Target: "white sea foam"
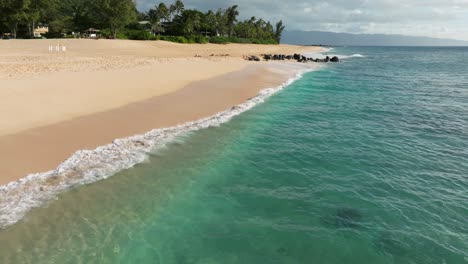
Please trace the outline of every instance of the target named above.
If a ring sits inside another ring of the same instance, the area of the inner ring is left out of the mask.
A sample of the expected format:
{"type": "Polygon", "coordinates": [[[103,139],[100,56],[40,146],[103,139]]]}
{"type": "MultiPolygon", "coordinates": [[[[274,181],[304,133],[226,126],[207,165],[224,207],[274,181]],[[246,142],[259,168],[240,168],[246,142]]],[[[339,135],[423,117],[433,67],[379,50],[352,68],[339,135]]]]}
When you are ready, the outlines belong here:
{"type": "Polygon", "coordinates": [[[353,58],[361,58],[365,57],[365,55],[359,54],[345,55],[341,54],[337,54],[330,52],[334,49],[331,48],[325,51],[321,51],[320,53],[305,53],[304,56],[309,57],[321,59],[323,59],[327,56],[331,57],[336,56],[341,60],[343,60],[353,58]]]}
{"type": "Polygon", "coordinates": [[[353,58],[362,58],[366,56],[359,54],[346,55],[338,54],[327,53],[323,53],[316,57],[322,59],[323,59],[327,56],[331,57],[336,56],[341,60],[343,60],[353,58]]]}
{"type": "Polygon", "coordinates": [[[189,132],[219,125],[263,102],[267,98],[301,77],[303,73],[313,69],[300,70],[300,72],[281,86],[262,90],[257,96],[241,104],[207,118],[173,127],[153,130],[145,134],[122,139],[116,139],[110,144],[99,147],[93,150],[82,150],[78,151],[54,170],[48,172],[33,174],[4,186],[0,186],[0,228],[5,228],[19,221],[30,210],[43,205],[57,197],[57,195],[73,187],[92,183],[113,176],[118,172],[132,167],[137,164],[145,162],[148,158],[149,153],[164,146],[178,137],[189,132]]]}
{"type": "Polygon", "coordinates": [[[352,58],[356,57],[361,58],[366,56],[359,54],[353,54],[348,56],[344,55],[343,58],[352,58]]]}

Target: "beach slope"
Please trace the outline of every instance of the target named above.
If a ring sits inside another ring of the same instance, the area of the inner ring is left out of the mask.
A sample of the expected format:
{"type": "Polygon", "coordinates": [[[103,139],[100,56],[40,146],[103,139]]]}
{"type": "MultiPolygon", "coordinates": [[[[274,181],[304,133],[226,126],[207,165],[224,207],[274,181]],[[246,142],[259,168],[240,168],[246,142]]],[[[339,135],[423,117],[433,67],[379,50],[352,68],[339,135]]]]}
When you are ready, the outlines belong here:
{"type": "Polygon", "coordinates": [[[273,63],[257,63],[245,61],[242,56],[272,53],[320,52],[320,48],[283,45],[256,45],[234,44],[225,45],[203,44],[179,44],[160,41],[154,42],[111,40],[10,40],[0,42],[0,116],[0,185],[17,180],[29,174],[52,170],[78,150],[91,149],[110,143],[115,139],[144,133],[152,129],[174,126],[216,114],[241,103],[254,96],[263,89],[278,86],[305,68],[295,65],[281,65],[273,63]],[[66,46],[67,52],[49,52],[48,46],[66,46]]]}

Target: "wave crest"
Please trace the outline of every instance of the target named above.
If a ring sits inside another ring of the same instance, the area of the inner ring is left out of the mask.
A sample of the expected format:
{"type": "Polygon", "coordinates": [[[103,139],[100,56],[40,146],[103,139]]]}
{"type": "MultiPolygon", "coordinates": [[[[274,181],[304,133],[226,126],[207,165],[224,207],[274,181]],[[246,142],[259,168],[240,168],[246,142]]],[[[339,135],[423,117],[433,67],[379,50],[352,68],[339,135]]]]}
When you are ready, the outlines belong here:
{"type": "Polygon", "coordinates": [[[241,104],[207,118],[173,127],[153,130],[142,135],[138,135],[122,139],[116,139],[110,144],[99,147],[93,150],[79,150],[55,169],[49,172],[33,174],[17,181],[0,187],[0,228],[5,228],[19,221],[30,210],[41,206],[55,198],[61,193],[71,188],[96,182],[110,177],[123,170],[128,169],[137,164],[142,163],[147,159],[150,152],[165,145],[178,137],[189,132],[219,125],[263,102],[267,98],[290,84],[301,77],[304,72],[313,71],[308,69],[300,72],[281,86],[262,90],[257,96],[241,104]]]}
{"type": "Polygon", "coordinates": [[[340,60],[354,58],[363,58],[367,56],[360,54],[345,55],[341,54],[329,53],[332,49],[331,49],[324,52],[318,53],[305,53],[304,55],[308,57],[316,58],[321,59],[325,59],[326,56],[329,56],[330,58],[334,56],[337,56],[340,60]]]}
{"type": "Polygon", "coordinates": [[[357,58],[361,58],[365,57],[364,55],[360,54],[345,55],[333,54],[321,54],[325,57],[327,56],[331,57],[336,56],[340,59],[344,59],[357,58]]]}

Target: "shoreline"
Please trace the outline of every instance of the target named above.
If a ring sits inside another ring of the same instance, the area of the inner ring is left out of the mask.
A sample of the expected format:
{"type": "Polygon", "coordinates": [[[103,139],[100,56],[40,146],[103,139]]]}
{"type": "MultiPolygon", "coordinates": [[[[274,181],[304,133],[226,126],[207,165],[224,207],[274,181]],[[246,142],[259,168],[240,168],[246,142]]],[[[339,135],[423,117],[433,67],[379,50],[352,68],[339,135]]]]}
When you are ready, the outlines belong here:
{"type": "MultiPolygon", "coordinates": [[[[140,102],[156,96],[161,96],[175,92],[193,82],[211,79],[221,75],[242,70],[250,64],[232,57],[218,62],[207,59],[177,58],[172,58],[165,61],[148,61],[142,65],[134,65],[126,69],[122,68],[94,71],[80,69],[76,72],[64,72],[42,73],[37,76],[23,77],[16,79],[0,80],[0,98],[8,98],[0,107],[0,119],[4,120],[0,128],[0,137],[14,134],[34,128],[55,124],[88,115],[120,108],[132,103],[140,102]],[[184,73],[178,74],[178,70],[184,73]]],[[[120,64],[113,59],[105,58],[111,63],[120,64]]]]}
{"type": "Polygon", "coordinates": [[[296,68],[296,72],[281,84],[272,88],[259,88],[257,95],[227,109],[210,116],[193,121],[189,121],[180,125],[169,127],[157,128],[143,134],[139,134],[124,138],[115,139],[109,144],[100,146],[92,150],[79,150],[53,170],[41,173],[30,174],[16,181],[0,186],[0,229],[4,229],[23,219],[26,213],[35,208],[42,206],[52,200],[60,194],[71,188],[89,184],[106,179],[125,169],[129,169],[136,165],[144,162],[150,154],[181,136],[187,135],[187,133],[220,125],[262,103],[271,96],[301,78],[304,73],[317,70],[317,67],[308,67],[300,69],[296,68]]]}
{"type": "Polygon", "coordinates": [[[125,138],[145,133],[153,129],[172,127],[192,121],[211,116],[242,103],[255,96],[263,89],[279,86],[293,76],[298,69],[315,67],[315,65],[284,65],[277,63],[266,63],[262,64],[251,64],[238,71],[228,73],[206,80],[196,81],[178,90],[165,94],[152,97],[116,108],[37,127],[10,134],[0,136],[0,170],[0,186],[20,179],[30,174],[52,170],[78,150],[93,149],[109,143],[118,138],[125,138]]]}
{"type": "Polygon", "coordinates": [[[207,80],[224,74],[241,70],[252,63],[244,60],[243,57],[250,54],[259,54],[263,52],[280,52],[289,53],[294,50],[320,52],[321,48],[281,45],[276,46],[240,44],[219,45],[209,44],[179,44],[160,41],[155,42],[99,40],[65,40],[61,43],[67,46],[67,53],[51,53],[47,51],[47,46],[58,41],[55,40],[0,41],[0,97],[5,99],[0,106],[0,136],[13,134],[29,129],[57,123],[86,115],[118,108],[133,103],[177,91],[195,81],[207,80]]]}
{"type": "MultiPolygon", "coordinates": [[[[55,40],[26,40],[0,43],[0,97],[4,99],[0,109],[0,186],[20,179],[28,174],[52,170],[79,149],[91,149],[110,143],[114,139],[140,134],[155,128],[168,127],[209,116],[238,104],[256,95],[262,88],[278,86],[288,78],[282,77],[280,67],[274,63],[254,63],[243,60],[244,52],[258,54],[265,50],[287,51],[305,48],[300,46],[230,45],[187,45],[161,42],[66,40],[70,52],[59,56],[49,54],[46,47],[55,40]],[[212,57],[208,54],[219,53],[229,51],[230,57],[212,57]],[[148,115],[143,106],[163,117],[159,119],[148,115]],[[187,54],[201,54],[208,57],[189,58],[187,54]],[[201,89],[205,84],[220,89],[201,89]],[[194,105],[190,97],[197,97],[198,105],[194,105]],[[180,93],[184,89],[192,89],[191,93],[180,93]],[[246,89],[235,89],[236,83],[246,89]],[[165,106],[162,108],[153,108],[157,104],[165,106]],[[19,75],[5,76],[10,72],[19,75]],[[268,72],[267,67],[276,73],[268,72]],[[115,58],[118,54],[126,56],[115,58]],[[57,64],[61,70],[56,72],[57,64]],[[81,63],[86,60],[85,68],[81,63]]],[[[322,49],[307,47],[308,51],[318,52],[322,49]]]]}
{"type": "MultiPolygon", "coordinates": [[[[54,81],[46,81],[55,74],[41,73],[39,77],[33,76],[25,79],[21,77],[17,80],[0,80],[0,84],[11,83],[11,89],[0,89],[0,93],[6,95],[16,99],[9,102],[13,109],[18,104],[20,108],[12,112],[4,111],[2,115],[12,117],[11,122],[20,121],[29,126],[22,129],[11,129],[12,133],[0,133],[0,218],[0,229],[19,221],[29,209],[42,205],[60,193],[74,186],[91,183],[111,176],[117,172],[141,163],[151,151],[178,136],[187,132],[218,125],[251,108],[285,86],[301,72],[315,70],[319,65],[305,65],[294,63],[249,63],[239,57],[210,59],[204,58],[159,58],[151,65],[136,66],[128,70],[114,69],[92,73],[82,71],[58,73],[65,80],[70,80],[71,76],[85,74],[106,80],[113,80],[100,85],[91,85],[87,88],[77,85],[53,87],[54,81]],[[55,96],[66,101],[56,105],[39,103],[30,107],[26,102],[41,99],[46,100],[55,96]],[[46,117],[38,124],[26,119],[35,109],[46,117]],[[38,78],[44,80],[41,85],[17,85],[23,82],[33,84],[38,78]],[[79,103],[86,99],[94,101],[76,105],[66,104],[74,101],[79,103]],[[66,112],[68,105],[76,112],[73,116],[66,112]],[[190,77],[181,82],[175,82],[186,74],[190,77]],[[141,76],[145,89],[140,88],[140,80],[136,76],[141,76]],[[137,87],[127,87],[136,80],[137,87]],[[160,77],[166,73],[171,81],[160,77]],[[145,67],[154,70],[141,73],[145,67]],[[186,69],[192,69],[192,73],[185,73],[186,69]],[[200,72],[207,73],[200,78],[200,72]],[[167,65],[170,69],[162,72],[167,65]],[[51,113],[58,116],[47,117],[51,113]]],[[[262,49],[261,45],[256,47],[258,53],[262,49]]]]}

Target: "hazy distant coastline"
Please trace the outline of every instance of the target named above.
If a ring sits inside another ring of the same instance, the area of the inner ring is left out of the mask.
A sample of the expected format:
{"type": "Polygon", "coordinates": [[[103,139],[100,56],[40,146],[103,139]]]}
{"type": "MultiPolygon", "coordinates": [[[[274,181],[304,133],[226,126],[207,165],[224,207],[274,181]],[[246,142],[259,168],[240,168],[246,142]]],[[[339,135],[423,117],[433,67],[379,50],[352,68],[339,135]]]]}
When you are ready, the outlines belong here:
{"type": "Polygon", "coordinates": [[[402,35],[370,34],[361,34],[339,33],[319,31],[284,31],[283,36],[282,43],[288,44],[301,45],[339,46],[468,46],[468,41],[448,39],[443,39],[427,37],[408,36],[402,35]]]}

